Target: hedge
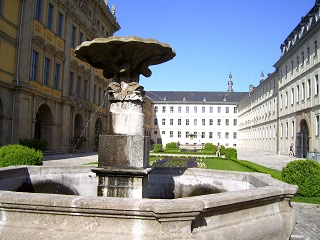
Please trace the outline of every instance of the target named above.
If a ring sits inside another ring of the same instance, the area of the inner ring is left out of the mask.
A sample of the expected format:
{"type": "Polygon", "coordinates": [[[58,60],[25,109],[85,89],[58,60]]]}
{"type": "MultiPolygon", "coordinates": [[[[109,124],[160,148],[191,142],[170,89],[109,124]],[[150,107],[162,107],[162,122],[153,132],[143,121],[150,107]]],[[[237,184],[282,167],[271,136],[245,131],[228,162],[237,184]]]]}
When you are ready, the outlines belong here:
{"type": "Polygon", "coordinates": [[[298,193],[303,196],[308,197],[320,197],[320,165],[318,162],[311,160],[297,160],[290,162],[283,168],[282,173],[282,177],[287,183],[292,184],[298,185],[299,188],[298,193]]]}
{"type": "Polygon", "coordinates": [[[43,159],[43,154],[41,151],[30,148],[17,144],[13,144],[11,145],[6,145],[1,147],[0,150],[0,167],[4,167],[14,165],[42,165],[43,159]]]}
{"type": "Polygon", "coordinates": [[[27,147],[32,148],[36,150],[44,151],[47,150],[48,145],[48,141],[44,139],[29,139],[25,138],[27,139],[19,139],[19,144],[27,147]]]}
{"type": "Polygon", "coordinates": [[[234,148],[226,148],[225,151],[225,158],[228,159],[237,159],[237,150],[234,148]]]}
{"type": "Polygon", "coordinates": [[[165,151],[163,149],[163,148],[162,144],[155,144],[154,147],[154,152],[156,153],[165,151]]]}

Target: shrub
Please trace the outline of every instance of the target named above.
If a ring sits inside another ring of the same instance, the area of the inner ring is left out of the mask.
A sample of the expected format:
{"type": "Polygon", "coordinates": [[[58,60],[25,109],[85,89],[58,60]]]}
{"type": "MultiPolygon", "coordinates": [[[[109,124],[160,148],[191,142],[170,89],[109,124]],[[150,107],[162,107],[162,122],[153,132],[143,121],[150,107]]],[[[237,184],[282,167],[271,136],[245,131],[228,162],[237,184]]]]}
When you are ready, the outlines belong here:
{"type": "Polygon", "coordinates": [[[27,147],[32,148],[36,150],[45,151],[47,149],[48,145],[48,141],[44,139],[29,139],[25,138],[27,139],[19,139],[19,144],[27,147]]]}
{"type": "Polygon", "coordinates": [[[170,150],[177,149],[177,143],[173,142],[169,142],[171,143],[167,143],[165,148],[166,150],[170,150]]]}
{"type": "Polygon", "coordinates": [[[225,155],[225,146],[221,145],[220,151],[220,155],[225,155]]]}
{"type": "Polygon", "coordinates": [[[154,147],[154,152],[157,153],[159,152],[163,152],[163,148],[162,144],[155,144],[154,147]]]}
{"type": "Polygon", "coordinates": [[[282,172],[282,176],[285,181],[290,184],[294,184],[300,186],[298,191],[302,196],[311,197],[320,197],[320,163],[310,160],[294,160],[296,161],[289,162],[286,167],[283,168],[282,172]]]}
{"type": "Polygon", "coordinates": [[[204,150],[208,150],[216,152],[216,146],[211,143],[206,143],[204,147],[204,150]]]}
{"type": "Polygon", "coordinates": [[[226,148],[225,151],[225,158],[228,159],[237,159],[237,150],[234,148],[226,148]]]}
{"type": "Polygon", "coordinates": [[[19,144],[15,144],[11,145],[6,145],[0,148],[0,167],[4,167],[14,165],[42,165],[43,157],[43,155],[41,151],[26,147],[27,146],[17,145],[19,144]]]}

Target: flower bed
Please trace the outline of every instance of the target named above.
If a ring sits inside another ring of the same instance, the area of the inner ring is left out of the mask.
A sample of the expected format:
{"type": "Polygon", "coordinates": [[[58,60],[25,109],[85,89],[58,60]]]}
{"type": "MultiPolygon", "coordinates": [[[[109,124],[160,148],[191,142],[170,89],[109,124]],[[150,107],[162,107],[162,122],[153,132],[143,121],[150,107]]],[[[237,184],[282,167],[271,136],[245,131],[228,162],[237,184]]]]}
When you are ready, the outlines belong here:
{"type": "Polygon", "coordinates": [[[197,159],[195,158],[166,158],[162,159],[159,159],[154,162],[153,161],[152,167],[181,167],[194,168],[198,167],[197,159]]]}

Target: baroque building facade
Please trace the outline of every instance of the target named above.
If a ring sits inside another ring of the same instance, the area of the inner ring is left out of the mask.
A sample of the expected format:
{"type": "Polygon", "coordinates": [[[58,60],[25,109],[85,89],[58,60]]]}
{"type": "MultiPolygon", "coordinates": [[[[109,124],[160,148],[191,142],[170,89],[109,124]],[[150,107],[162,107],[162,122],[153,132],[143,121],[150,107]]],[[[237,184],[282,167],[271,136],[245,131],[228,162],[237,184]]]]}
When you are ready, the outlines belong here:
{"type": "Polygon", "coordinates": [[[107,86],[110,81],[104,78],[102,72],[77,59],[74,54],[74,49],[84,41],[100,37],[112,36],[120,27],[114,14],[103,0],[22,0],[18,1],[0,0],[0,139],[0,145],[19,142],[19,139],[30,138],[37,138],[46,139],[49,144],[49,150],[59,152],[67,152],[73,149],[89,150],[94,149],[98,135],[106,130],[108,106],[107,97],[107,86]]]}
{"type": "Polygon", "coordinates": [[[242,100],[239,104],[239,133],[241,146],[246,147],[254,147],[258,149],[267,149],[275,151],[279,154],[288,154],[290,145],[293,144],[297,157],[320,159],[314,154],[320,151],[319,127],[320,107],[319,91],[320,57],[319,45],[320,39],[320,1],[317,0],[311,10],[304,16],[296,27],[289,35],[281,45],[281,57],[274,65],[276,71],[263,81],[242,100]],[[273,89],[268,90],[268,86],[274,86],[273,89]],[[273,103],[275,103],[275,110],[273,113],[273,103]],[[271,106],[271,117],[269,117],[270,111],[271,106]]]}
{"type": "Polygon", "coordinates": [[[224,92],[195,92],[189,91],[185,92],[179,91],[152,91],[146,92],[147,97],[151,99],[153,106],[151,121],[151,131],[150,136],[153,141],[164,146],[170,142],[178,142],[185,147],[201,147],[206,143],[211,143],[216,145],[219,143],[227,147],[236,147],[238,144],[238,115],[237,104],[248,92],[234,92],[232,86],[232,77],[230,73],[228,85],[228,90],[224,92]]]}

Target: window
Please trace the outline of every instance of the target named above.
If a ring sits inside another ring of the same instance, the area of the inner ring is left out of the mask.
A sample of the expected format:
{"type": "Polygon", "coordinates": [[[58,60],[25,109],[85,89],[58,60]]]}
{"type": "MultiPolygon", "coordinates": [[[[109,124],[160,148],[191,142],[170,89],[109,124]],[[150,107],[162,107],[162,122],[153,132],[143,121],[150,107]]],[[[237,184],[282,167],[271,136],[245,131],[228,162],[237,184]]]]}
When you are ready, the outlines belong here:
{"type": "Polygon", "coordinates": [[[316,136],[319,136],[319,115],[317,115],[316,118],[316,131],[315,132],[316,136]]]}
{"type": "Polygon", "coordinates": [[[315,40],[314,43],[314,57],[317,57],[317,48],[318,50],[317,40],[315,40]]]}
{"type": "Polygon", "coordinates": [[[209,132],[209,138],[213,138],[213,132],[209,132]]]}
{"type": "Polygon", "coordinates": [[[202,132],[201,134],[201,138],[205,138],[205,132],[202,132]]]}
{"type": "Polygon", "coordinates": [[[283,105],[283,98],[281,93],[280,98],[280,109],[282,109],[283,105]]]}
{"type": "Polygon", "coordinates": [[[60,79],[61,65],[57,63],[55,64],[54,77],[54,87],[55,89],[59,89],[60,81],[60,79]]]}
{"type": "Polygon", "coordinates": [[[57,31],[57,35],[62,38],[63,36],[63,30],[64,16],[60,11],[58,16],[57,31]]]}
{"type": "Polygon", "coordinates": [[[158,119],[156,117],[154,120],[154,125],[158,125],[158,119]]]}
{"type": "Polygon", "coordinates": [[[158,134],[156,130],[154,131],[154,135],[157,135],[158,134]]]}
{"type": "Polygon", "coordinates": [[[194,109],[194,113],[197,113],[197,107],[195,105],[194,109]]]}
{"type": "Polygon", "coordinates": [[[285,78],[287,78],[287,74],[288,70],[287,66],[285,66],[285,78]]]}
{"type": "MultiPolygon", "coordinates": [[[[102,95],[101,97],[102,93],[102,89],[103,88],[99,87],[98,98],[98,104],[101,105],[101,99],[102,95]]],[[[79,82],[79,79],[78,80],[79,82]]]]}
{"type": "Polygon", "coordinates": [[[229,119],[225,119],[225,122],[226,126],[229,126],[229,119]]]}
{"type": "Polygon", "coordinates": [[[166,106],[162,106],[162,113],[166,113],[166,106]]]}
{"type": "Polygon", "coordinates": [[[234,113],[237,113],[237,107],[234,107],[234,113]]]}
{"type": "Polygon", "coordinates": [[[302,85],[301,96],[301,100],[304,101],[305,95],[305,84],[303,81],[302,85]]]}
{"type": "Polygon", "coordinates": [[[178,131],[177,136],[179,138],[181,138],[181,131],[178,131]]]}
{"type": "Polygon", "coordinates": [[[197,119],[194,119],[194,126],[197,126],[197,119]]]}
{"type": "Polygon", "coordinates": [[[205,126],[205,119],[202,119],[202,125],[205,126]]]}
{"type": "Polygon", "coordinates": [[[88,80],[86,79],[84,83],[84,84],[83,99],[86,100],[88,100],[88,80]]]}
{"type": "Polygon", "coordinates": [[[54,11],[54,7],[50,2],[48,6],[47,17],[47,27],[51,30],[53,30],[53,21],[54,11]]]}
{"type": "Polygon", "coordinates": [[[286,126],[284,127],[286,127],[285,132],[285,137],[288,138],[288,122],[286,122],[286,126]]]}
{"type": "Polygon", "coordinates": [[[44,63],[43,76],[43,84],[48,85],[49,85],[50,69],[50,62],[51,62],[49,58],[45,57],[44,63]]]}
{"type": "Polygon", "coordinates": [[[79,40],[79,44],[81,44],[84,40],[84,35],[81,31],[80,33],[79,40]]]}
{"type": "Polygon", "coordinates": [[[302,61],[301,62],[301,66],[304,66],[304,60],[305,58],[303,50],[301,53],[301,57],[302,61]]]}
{"type": "Polygon", "coordinates": [[[197,138],[197,132],[196,131],[192,134],[194,134],[194,138],[197,138]]]}
{"type": "Polygon", "coordinates": [[[288,93],[286,90],[285,95],[285,106],[287,109],[288,105],[288,93]]]}
{"type": "Polygon", "coordinates": [[[162,119],[162,125],[165,125],[166,120],[165,122],[165,120],[167,119],[162,119]]]}
{"type": "Polygon", "coordinates": [[[225,139],[229,139],[229,132],[225,132],[225,139]]]}
{"type": "Polygon", "coordinates": [[[291,60],[291,76],[293,74],[294,64],[293,65],[293,60],[291,60]]]}
{"type": "Polygon", "coordinates": [[[162,131],[161,134],[164,135],[165,135],[165,131],[162,131]]]}
{"type": "Polygon", "coordinates": [[[294,88],[291,88],[291,105],[295,104],[294,103],[294,88]]]}
{"type": "MultiPolygon", "coordinates": [[[[80,98],[81,98],[81,90],[82,80],[81,76],[78,76],[77,85],[77,97],[80,98]]],[[[99,104],[100,102],[101,94],[99,90],[99,104]]]]}
{"type": "Polygon", "coordinates": [[[210,106],[209,111],[211,113],[213,113],[213,106],[210,106]]]}
{"type": "Polygon", "coordinates": [[[35,18],[40,21],[42,20],[42,4],[43,0],[36,0],[35,11],[35,18]]]}
{"type": "Polygon", "coordinates": [[[310,60],[310,47],[307,47],[307,60],[306,58],[307,64],[308,64],[310,60]]]}
{"type": "Polygon", "coordinates": [[[181,119],[178,119],[178,125],[181,125],[181,119]]]}
{"type": "Polygon", "coordinates": [[[293,120],[291,123],[291,137],[294,138],[294,126],[295,128],[294,124],[295,125],[293,120]]]}
{"type": "Polygon", "coordinates": [[[233,139],[237,139],[237,132],[233,132],[233,139]]]}
{"type": "Polygon", "coordinates": [[[220,139],[221,137],[221,132],[217,132],[217,139],[220,139]]]}
{"type": "Polygon", "coordinates": [[[186,131],[185,136],[187,138],[189,138],[189,131],[186,131]]]}
{"type": "Polygon", "coordinates": [[[296,59],[296,69],[298,72],[299,64],[299,56],[297,56],[296,59]]]}
{"type": "Polygon", "coordinates": [[[221,113],[221,107],[218,107],[217,110],[218,113],[221,113]]]}
{"type": "Polygon", "coordinates": [[[226,113],[229,113],[229,107],[226,107],[226,113]]]}
{"type": "Polygon", "coordinates": [[[189,119],[186,119],[186,125],[189,125],[189,119]]]}
{"type": "Polygon", "coordinates": [[[74,49],[76,46],[76,32],[77,30],[75,26],[73,24],[72,26],[72,32],[71,41],[71,45],[74,49]]]}
{"type": "Polygon", "coordinates": [[[174,113],[174,107],[172,106],[170,106],[170,113],[174,113]]]}
{"type": "Polygon", "coordinates": [[[178,106],[178,113],[181,113],[181,106],[178,106]]]}
{"type": "Polygon", "coordinates": [[[318,95],[319,93],[319,84],[318,75],[315,75],[315,79],[314,77],[315,83],[315,95],[318,95]]]}
{"type": "Polygon", "coordinates": [[[107,91],[105,90],[103,90],[103,107],[106,108],[107,108],[107,91]]]}
{"type": "Polygon", "coordinates": [[[173,119],[170,119],[170,125],[173,125],[173,119]]]}
{"type": "Polygon", "coordinates": [[[186,106],[186,113],[189,113],[189,106],[186,106]]]}
{"type": "Polygon", "coordinates": [[[0,0],[0,16],[3,15],[3,4],[4,0],[0,0]]]}
{"type": "MultiPolygon", "coordinates": [[[[69,74],[69,86],[68,93],[69,95],[73,95],[73,91],[74,79],[74,74],[75,73],[71,72],[69,74]]],[[[95,101],[95,98],[94,99],[95,101]]]]}
{"type": "Polygon", "coordinates": [[[281,123],[280,126],[280,138],[283,138],[283,123],[281,123]]]}
{"type": "Polygon", "coordinates": [[[206,107],[202,106],[202,113],[205,113],[205,108],[206,107]]]}
{"type": "Polygon", "coordinates": [[[158,106],[155,106],[154,109],[154,113],[158,113],[158,106]]]}
{"type": "Polygon", "coordinates": [[[232,125],[237,126],[237,119],[234,119],[233,122],[234,124],[232,125]]]}
{"type": "Polygon", "coordinates": [[[39,80],[38,79],[38,74],[39,58],[39,53],[34,50],[33,49],[31,63],[30,78],[35,81],[39,80]]]}
{"type": "Polygon", "coordinates": [[[311,83],[309,78],[307,81],[307,98],[309,99],[311,96],[311,83]]]}
{"type": "Polygon", "coordinates": [[[297,85],[296,88],[296,101],[298,104],[299,100],[299,93],[300,95],[299,90],[299,85],[297,85]]]}
{"type": "Polygon", "coordinates": [[[94,92],[93,99],[93,103],[96,103],[97,93],[97,87],[98,86],[94,85],[94,92]]]}
{"type": "Polygon", "coordinates": [[[221,119],[217,119],[217,125],[220,126],[221,124],[221,119]]]}
{"type": "Polygon", "coordinates": [[[209,119],[209,125],[213,125],[213,119],[209,119]]]}
{"type": "Polygon", "coordinates": [[[170,138],[173,138],[173,131],[170,131],[170,138]]]}

